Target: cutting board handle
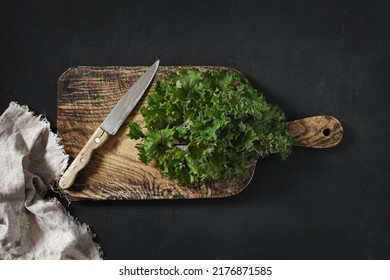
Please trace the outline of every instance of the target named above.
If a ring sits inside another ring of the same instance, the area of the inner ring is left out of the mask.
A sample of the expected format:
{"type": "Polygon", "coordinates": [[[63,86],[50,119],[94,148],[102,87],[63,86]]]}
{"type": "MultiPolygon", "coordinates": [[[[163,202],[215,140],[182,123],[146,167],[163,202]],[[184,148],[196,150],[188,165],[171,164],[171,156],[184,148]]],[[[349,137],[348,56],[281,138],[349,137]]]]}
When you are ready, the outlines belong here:
{"type": "Polygon", "coordinates": [[[338,144],[341,140],[343,136],[343,128],[340,122],[335,118],[331,116],[325,115],[320,116],[316,116],[299,119],[294,121],[288,122],[289,127],[289,131],[293,138],[293,144],[296,146],[300,146],[314,148],[329,148],[334,146],[338,144]]]}

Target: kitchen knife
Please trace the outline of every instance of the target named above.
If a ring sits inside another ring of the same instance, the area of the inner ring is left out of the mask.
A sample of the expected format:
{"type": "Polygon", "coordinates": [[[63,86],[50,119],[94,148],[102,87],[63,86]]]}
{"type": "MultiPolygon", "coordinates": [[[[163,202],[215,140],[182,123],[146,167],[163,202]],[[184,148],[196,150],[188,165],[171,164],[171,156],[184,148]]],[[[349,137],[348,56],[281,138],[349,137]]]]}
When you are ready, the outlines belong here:
{"type": "Polygon", "coordinates": [[[149,86],[155,75],[159,65],[159,60],[157,60],[134,84],[119,101],[108,115],[100,126],[93,134],[74,160],[62,176],[59,182],[60,189],[67,189],[71,187],[79,171],[83,169],[87,165],[91,158],[93,151],[103,145],[107,141],[109,137],[115,134],[139,101],[149,86]]]}

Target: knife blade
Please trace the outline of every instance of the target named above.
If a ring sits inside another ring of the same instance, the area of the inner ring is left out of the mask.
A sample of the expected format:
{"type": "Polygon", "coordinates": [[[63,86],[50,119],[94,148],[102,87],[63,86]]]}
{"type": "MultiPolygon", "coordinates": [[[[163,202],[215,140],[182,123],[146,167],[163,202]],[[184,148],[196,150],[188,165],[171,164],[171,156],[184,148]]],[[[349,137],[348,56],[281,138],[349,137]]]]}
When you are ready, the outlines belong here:
{"type": "Polygon", "coordinates": [[[102,123],[96,130],[62,176],[59,182],[59,187],[62,189],[69,189],[72,185],[78,173],[87,165],[91,158],[94,150],[100,147],[108,140],[110,136],[115,135],[123,123],[139,101],[148,88],[156,73],[159,65],[159,60],[157,60],[133,85],[123,96],[107,116],[102,123]]]}

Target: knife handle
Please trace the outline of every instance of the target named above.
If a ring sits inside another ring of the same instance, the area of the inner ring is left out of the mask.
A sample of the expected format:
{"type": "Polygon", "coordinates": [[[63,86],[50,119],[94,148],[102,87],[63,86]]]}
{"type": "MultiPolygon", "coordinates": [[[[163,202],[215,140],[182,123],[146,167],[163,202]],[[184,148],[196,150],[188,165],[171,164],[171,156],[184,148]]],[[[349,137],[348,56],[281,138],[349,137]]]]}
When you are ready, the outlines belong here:
{"type": "Polygon", "coordinates": [[[101,146],[106,142],[110,135],[104,130],[99,127],[85,145],[62,176],[59,182],[60,189],[69,189],[72,185],[78,173],[87,165],[91,158],[93,151],[101,146]]]}
{"type": "Polygon", "coordinates": [[[324,115],[320,116],[316,116],[299,119],[294,121],[288,122],[289,131],[293,138],[293,145],[314,148],[329,148],[334,146],[338,144],[341,140],[343,136],[343,128],[340,122],[335,118],[331,116],[324,115]]]}

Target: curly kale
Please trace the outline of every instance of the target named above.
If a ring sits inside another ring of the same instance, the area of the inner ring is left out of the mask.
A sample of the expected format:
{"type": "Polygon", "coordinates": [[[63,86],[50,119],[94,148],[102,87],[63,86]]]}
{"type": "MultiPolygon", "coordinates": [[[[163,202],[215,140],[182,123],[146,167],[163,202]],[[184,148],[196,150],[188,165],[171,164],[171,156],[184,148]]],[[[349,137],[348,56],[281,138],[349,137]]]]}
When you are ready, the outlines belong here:
{"type": "Polygon", "coordinates": [[[153,158],[157,159],[158,165],[163,174],[184,184],[216,180],[222,177],[227,178],[243,174],[247,166],[259,157],[264,157],[270,154],[279,153],[283,159],[287,158],[291,150],[292,140],[285,119],[284,113],[278,108],[267,103],[261,91],[254,89],[246,78],[239,74],[228,70],[208,71],[202,72],[196,69],[178,70],[158,82],[154,91],[147,98],[147,106],[142,108],[141,112],[144,118],[146,130],[145,134],[139,125],[133,122],[129,123],[130,131],[129,136],[133,139],[140,139],[144,140],[137,144],[140,160],[147,165],[153,158]]]}

